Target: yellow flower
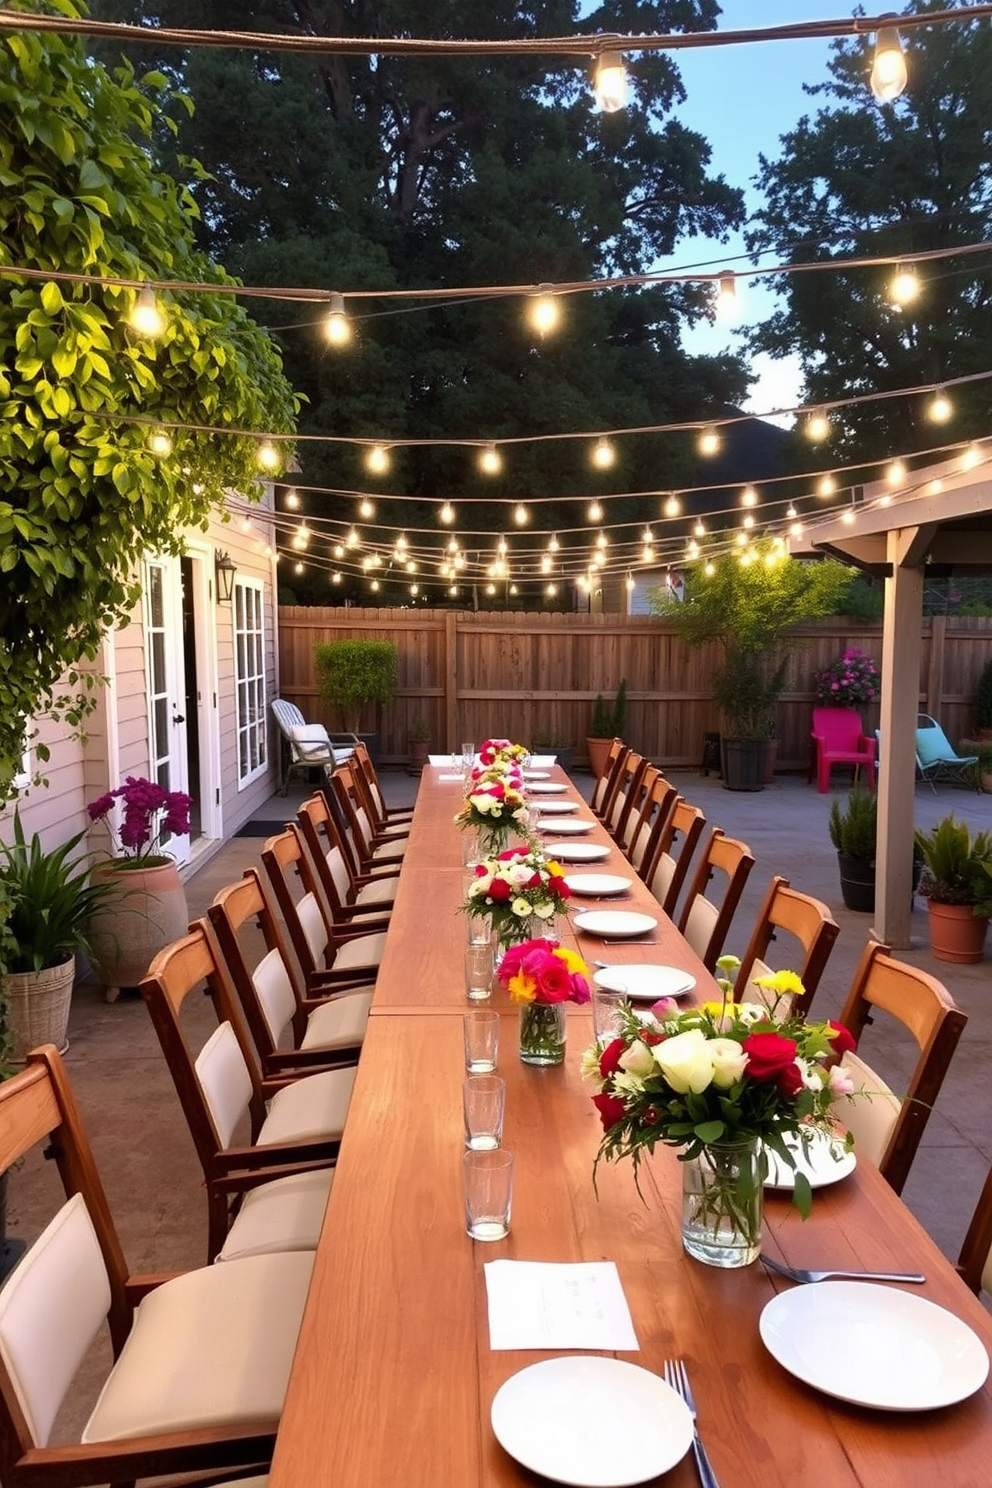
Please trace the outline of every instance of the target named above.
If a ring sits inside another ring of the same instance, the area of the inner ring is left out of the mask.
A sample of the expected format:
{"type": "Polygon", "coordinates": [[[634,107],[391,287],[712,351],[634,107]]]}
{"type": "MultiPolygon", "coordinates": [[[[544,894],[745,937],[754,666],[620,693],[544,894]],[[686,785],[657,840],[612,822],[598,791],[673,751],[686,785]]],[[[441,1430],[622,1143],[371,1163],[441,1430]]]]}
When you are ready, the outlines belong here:
{"type": "Polygon", "coordinates": [[[558,958],[564,962],[568,971],[573,974],[588,975],[588,968],[585,962],[577,953],[566,947],[560,946],[552,953],[558,958]]]}
{"type": "Polygon", "coordinates": [[[517,1003],[528,1003],[534,1001],[537,988],[537,983],[535,979],[521,972],[519,972],[510,979],[507,985],[511,1000],[517,1003]]]}
{"type": "Polygon", "coordinates": [[[789,995],[800,997],[804,995],[805,990],[801,978],[792,970],[780,970],[769,976],[754,978],[755,985],[772,992],[780,996],[789,995]]]}

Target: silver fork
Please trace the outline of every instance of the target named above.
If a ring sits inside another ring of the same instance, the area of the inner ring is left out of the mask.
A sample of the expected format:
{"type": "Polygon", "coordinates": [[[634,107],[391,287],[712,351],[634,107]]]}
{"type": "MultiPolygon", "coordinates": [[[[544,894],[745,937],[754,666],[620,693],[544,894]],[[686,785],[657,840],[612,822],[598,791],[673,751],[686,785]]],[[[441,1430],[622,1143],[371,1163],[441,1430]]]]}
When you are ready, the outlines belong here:
{"type": "Polygon", "coordinates": [[[693,1424],[693,1448],[697,1469],[703,1488],[719,1488],[718,1482],[696,1427],[697,1411],[695,1400],[684,1362],[680,1359],[665,1360],[663,1368],[664,1378],[671,1388],[682,1398],[690,1413],[693,1424]]]}
{"type": "Polygon", "coordinates": [[[788,1266],[762,1253],[759,1258],[767,1268],[789,1279],[802,1283],[814,1283],[832,1279],[842,1279],[897,1282],[916,1284],[923,1284],[926,1280],[925,1275],[918,1273],[897,1273],[865,1271],[835,1270],[812,1270],[788,1266]]]}

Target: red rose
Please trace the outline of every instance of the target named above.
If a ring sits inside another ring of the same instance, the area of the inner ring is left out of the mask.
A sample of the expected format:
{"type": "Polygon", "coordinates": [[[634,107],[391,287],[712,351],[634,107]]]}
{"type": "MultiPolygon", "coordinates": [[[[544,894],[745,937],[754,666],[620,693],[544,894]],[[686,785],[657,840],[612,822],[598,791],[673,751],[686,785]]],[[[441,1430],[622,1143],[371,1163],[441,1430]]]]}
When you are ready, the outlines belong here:
{"type": "Polygon", "coordinates": [[[793,1063],[785,1068],[778,1077],[777,1082],[778,1089],[789,1098],[793,1098],[799,1094],[803,1087],[803,1079],[802,1074],[797,1064],[793,1063]]]}
{"type": "Polygon", "coordinates": [[[535,871],[532,876],[523,887],[528,889],[532,889],[540,887],[542,880],[539,872],[535,871]]]}
{"type": "Polygon", "coordinates": [[[551,894],[563,899],[569,897],[572,891],[563,877],[551,874],[548,880],[548,887],[551,894]]]}
{"type": "Polygon", "coordinates": [[[620,1067],[620,1058],[625,1053],[627,1046],[623,1039],[617,1038],[607,1045],[602,1052],[599,1066],[601,1076],[605,1079],[614,1074],[620,1067]]]}
{"type": "Polygon", "coordinates": [[[826,1026],[830,1032],[830,1039],[831,1047],[836,1055],[841,1056],[856,1049],[856,1041],[845,1026],[828,1021],[826,1026]]]}
{"type": "Polygon", "coordinates": [[[506,880],[497,877],[493,879],[488,891],[488,897],[497,902],[507,902],[512,896],[512,891],[510,886],[506,880]]]}
{"type": "Polygon", "coordinates": [[[795,1060],[797,1047],[795,1041],[776,1033],[756,1033],[743,1040],[742,1047],[749,1057],[746,1072],[749,1077],[759,1082],[776,1081],[795,1060]]]}
{"type": "Polygon", "coordinates": [[[604,1131],[607,1131],[623,1119],[626,1113],[624,1103],[619,1097],[604,1092],[593,1097],[593,1103],[599,1112],[604,1131]]]}

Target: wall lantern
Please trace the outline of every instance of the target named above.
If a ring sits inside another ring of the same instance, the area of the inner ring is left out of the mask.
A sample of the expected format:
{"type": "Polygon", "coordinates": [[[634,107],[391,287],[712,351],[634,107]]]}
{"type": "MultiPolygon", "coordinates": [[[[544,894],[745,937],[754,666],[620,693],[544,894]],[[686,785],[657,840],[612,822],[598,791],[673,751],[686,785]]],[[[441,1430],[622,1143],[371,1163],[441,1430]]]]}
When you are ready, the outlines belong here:
{"type": "Polygon", "coordinates": [[[231,603],[235,576],[237,571],[235,563],[226,551],[215,557],[215,568],[218,603],[231,603]]]}

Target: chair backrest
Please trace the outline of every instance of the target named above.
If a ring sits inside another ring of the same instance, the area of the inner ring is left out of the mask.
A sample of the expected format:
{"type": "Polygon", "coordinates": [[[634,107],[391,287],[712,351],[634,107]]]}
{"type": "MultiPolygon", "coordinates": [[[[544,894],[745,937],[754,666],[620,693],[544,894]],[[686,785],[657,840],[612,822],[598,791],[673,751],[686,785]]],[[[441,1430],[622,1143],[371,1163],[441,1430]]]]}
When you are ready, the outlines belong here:
{"type": "Polygon", "coordinates": [[[304,726],[307,721],[297,705],[282,699],[273,699],[270,704],[271,709],[281,729],[288,739],[290,728],[304,726]]]}
{"type": "Polygon", "coordinates": [[[854,710],[841,708],[813,708],[812,713],[812,734],[821,741],[822,748],[828,753],[834,750],[844,751],[857,749],[863,733],[862,717],[854,710]]]}
{"type": "Polygon", "coordinates": [[[676,905],[694,855],[706,824],[706,819],[702,809],[678,797],[662,829],[654,852],[653,867],[648,862],[642,870],[642,877],[667,916],[674,917],[676,905]]]}
{"type": "Polygon", "coordinates": [[[290,1024],[297,1044],[306,1028],[306,1012],[302,1005],[302,993],[286,951],[273,909],[258,871],[250,866],[239,881],[219,891],[207,913],[229,976],[263,1065],[276,1053],[290,1024]],[[260,930],[263,946],[251,945],[253,926],[260,930]]]}
{"type": "Polygon", "coordinates": [[[958,1258],[957,1269],[966,1283],[976,1294],[983,1290],[992,1293],[992,1169],[990,1167],[958,1258]]]}
{"type": "Polygon", "coordinates": [[[351,764],[357,781],[362,788],[367,808],[371,808],[369,814],[374,824],[380,826],[386,821],[388,814],[385,799],[379,781],[377,772],[366,744],[360,740],[354,746],[351,764]]]}
{"type": "MultiPolygon", "coordinates": [[[[295,824],[289,824],[282,832],[268,839],[262,848],[261,858],[305,980],[309,982],[316,972],[329,969],[333,963],[336,947],[329,908],[324,902],[300,832],[295,824]]],[[[270,950],[275,942],[268,942],[270,950]]]]}
{"type": "Polygon", "coordinates": [[[350,861],[345,852],[340,825],[334,816],[323,793],[317,792],[298,807],[297,823],[316,871],[318,879],[333,913],[346,907],[352,901],[354,881],[350,861]]]}
{"type": "Polygon", "coordinates": [[[626,832],[632,816],[639,811],[642,803],[641,792],[642,780],[650,762],[636,751],[630,750],[627,755],[621,772],[618,787],[604,820],[604,824],[618,845],[623,846],[626,832]]]}
{"type": "Polygon", "coordinates": [[[937,721],[928,715],[920,714],[917,721],[916,738],[916,749],[917,763],[921,770],[942,761],[953,760],[957,757],[944,731],[937,721]]]}
{"type": "Polygon", "coordinates": [[[596,816],[602,820],[606,817],[619,784],[622,770],[629,748],[620,738],[615,738],[610,746],[603,772],[596,784],[590,802],[591,808],[596,816]]]}
{"type": "Polygon", "coordinates": [[[373,831],[367,812],[361,800],[350,762],[337,767],[329,783],[353,852],[355,871],[361,873],[371,861],[373,831]]]}
{"type": "Polygon", "coordinates": [[[655,767],[651,767],[644,780],[645,793],[641,811],[635,827],[629,835],[628,860],[647,883],[653,874],[660,856],[662,835],[670,820],[677,798],[677,790],[655,767]]]}
{"type": "Polygon", "coordinates": [[[918,968],[894,959],[883,944],[870,940],[862,956],[839,1020],[857,1041],[878,1012],[888,1013],[908,1030],[920,1052],[915,1067],[900,1099],[859,1053],[845,1056],[844,1063],[856,1083],[876,1092],[873,1098],[849,1099],[837,1113],[854,1134],[856,1149],[875,1161],[892,1188],[900,1194],[967,1017],[957,1007],[942,983],[918,968]]]}
{"type": "Polygon", "coordinates": [[[826,904],[790,887],[787,878],[774,876],[758,915],[737,975],[736,985],[739,996],[752,1001],[766,1000],[762,989],[748,987],[754,978],[787,969],[797,972],[804,985],[804,996],[793,1001],[792,1010],[806,1016],[840,929],[826,904]],[[769,960],[769,948],[774,940],[778,953],[769,960]],[[782,937],[788,938],[789,945],[782,947],[782,937]]]}
{"type": "Polygon", "coordinates": [[[270,705],[289,750],[291,763],[296,764],[308,764],[315,765],[333,763],[335,758],[328,733],[322,724],[308,723],[297,706],[282,699],[273,699],[270,705]]]}
{"type": "Polygon", "coordinates": [[[741,841],[726,837],[720,828],[714,828],[687,892],[678,928],[711,973],[719,956],[747,879],[755,861],[747,846],[741,841]],[[711,898],[706,895],[707,886],[718,874],[723,881],[722,892],[711,898]]]}
{"type": "Polygon", "coordinates": [[[0,1295],[0,1470],[5,1484],[21,1481],[13,1465],[30,1449],[47,1446],[62,1400],[102,1324],[109,1322],[115,1355],[120,1351],[130,1329],[131,1309],[126,1296],[127,1267],[81,1118],[61,1059],[53,1046],[47,1045],[28,1054],[26,1069],[0,1084],[0,1159],[4,1171],[41,1143],[55,1156],[66,1200],[8,1278],[0,1295]]]}

